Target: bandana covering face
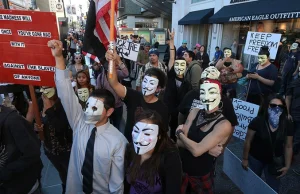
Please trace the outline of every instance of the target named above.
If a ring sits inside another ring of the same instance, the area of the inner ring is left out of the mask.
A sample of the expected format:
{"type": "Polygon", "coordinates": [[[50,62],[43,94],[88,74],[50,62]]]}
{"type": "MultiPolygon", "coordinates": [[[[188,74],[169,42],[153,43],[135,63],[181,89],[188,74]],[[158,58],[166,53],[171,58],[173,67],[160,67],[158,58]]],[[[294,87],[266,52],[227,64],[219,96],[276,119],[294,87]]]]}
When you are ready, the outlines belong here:
{"type": "Polygon", "coordinates": [[[134,145],[135,151],[138,155],[142,155],[146,153],[154,148],[157,142],[158,138],[158,132],[159,128],[158,125],[145,123],[143,122],[139,122],[135,124],[135,125],[132,132],[132,137],[134,145]]]}
{"type": "Polygon", "coordinates": [[[217,107],[218,107],[219,104],[221,100],[221,88],[220,84],[217,80],[213,80],[209,79],[210,80],[205,80],[200,86],[200,99],[201,103],[205,106],[205,110],[208,111],[210,111],[217,107]]]}
{"type": "Polygon", "coordinates": [[[227,58],[231,57],[232,53],[232,51],[228,49],[226,49],[225,51],[224,49],[224,54],[225,58],[227,58]]]}
{"type": "Polygon", "coordinates": [[[201,79],[216,79],[216,81],[219,77],[220,73],[217,68],[213,67],[214,66],[210,66],[205,69],[204,70],[201,75],[201,79]]]}
{"type": "Polygon", "coordinates": [[[81,101],[86,102],[88,100],[89,96],[89,92],[88,88],[81,88],[77,90],[78,97],[81,101]]]}
{"type": "Polygon", "coordinates": [[[184,60],[175,60],[174,68],[176,75],[177,75],[179,76],[184,74],[186,70],[186,61],[184,60]]]}
{"type": "Polygon", "coordinates": [[[269,122],[269,123],[272,127],[273,128],[275,129],[278,128],[279,124],[280,117],[283,112],[283,109],[279,107],[275,107],[273,108],[269,108],[268,110],[269,120],[268,118],[269,122]]]}
{"type": "Polygon", "coordinates": [[[267,55],[258,55],[258,61],[260,65],[262,65],[266,64],[266,63],[268,59],[267,55]]]}
{"type": "Polygon", "coordinates": [[[148,96],[155,93],[156,90],[158,86],[158,81],[159,83],[158,79],[154,78],[155,77],[145,76],[142,83],[142,93],[144,96],[148,96]]]}
{"type": "Polygon", "coordinates": [[[87,124],[96,124],[100,119],[103,112],[104,106],[103,102],[100,100],[93,97],[90,97],[86,103],[86,109],[84,113],[84,117],[86,125],[87,124]]]}
{"type": "Polygon", "coordinates": [[[55,88],[47,87],[43,87],[45,86],[41,87],[40,92],[44,94],[48,99],[54,96],[55,94],[55,88]]]}

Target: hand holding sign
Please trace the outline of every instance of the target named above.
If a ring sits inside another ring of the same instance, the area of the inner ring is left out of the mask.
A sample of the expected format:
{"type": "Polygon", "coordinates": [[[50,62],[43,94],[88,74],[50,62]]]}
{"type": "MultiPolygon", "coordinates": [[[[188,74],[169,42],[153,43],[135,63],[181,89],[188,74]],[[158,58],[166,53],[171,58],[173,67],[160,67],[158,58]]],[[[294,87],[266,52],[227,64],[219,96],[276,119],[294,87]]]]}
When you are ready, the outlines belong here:
{"type": "Polygon", "coordinates": [[[60,57],[62,56],[63,46],[61,41],[55,40],[51,40],[47,42],[49,43],[47,44],[50,49],[51,47],[51,52],[54,58],[55,57],[60,57]]]}

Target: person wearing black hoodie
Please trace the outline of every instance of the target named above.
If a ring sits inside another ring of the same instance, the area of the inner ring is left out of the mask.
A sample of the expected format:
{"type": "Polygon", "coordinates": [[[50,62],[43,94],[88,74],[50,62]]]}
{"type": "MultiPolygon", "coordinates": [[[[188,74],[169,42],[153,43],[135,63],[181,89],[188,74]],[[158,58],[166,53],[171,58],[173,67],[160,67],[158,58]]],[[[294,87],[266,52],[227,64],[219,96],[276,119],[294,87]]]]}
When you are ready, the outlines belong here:
{"type": "Polygon", "coordinates": [[[43,165],[40,156],[40,145],[36,135],[31,124],[15,110],[4,106],[0,104],[0,194],[25,194],[29,193],[34,194],[39,194],[39,179],[43,165]]]}

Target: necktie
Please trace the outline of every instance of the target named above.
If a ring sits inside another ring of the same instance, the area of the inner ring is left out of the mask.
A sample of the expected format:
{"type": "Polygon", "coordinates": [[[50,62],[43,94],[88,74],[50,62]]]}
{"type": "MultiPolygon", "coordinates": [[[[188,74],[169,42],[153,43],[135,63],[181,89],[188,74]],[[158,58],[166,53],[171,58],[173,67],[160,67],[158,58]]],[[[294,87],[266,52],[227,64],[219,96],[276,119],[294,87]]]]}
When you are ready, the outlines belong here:
{"type": "Polygon", "coordinates": [[[85,155],[85,157],[81,171],[81,172],[83,176],[83,192],[86,194],[91,194],[93,191],[93,164],[94,152],[94,148],[96,129],[98,128],[94,127],[96,128],[93,128],[92,132],[88,141],[87,144],[85,155]]]}

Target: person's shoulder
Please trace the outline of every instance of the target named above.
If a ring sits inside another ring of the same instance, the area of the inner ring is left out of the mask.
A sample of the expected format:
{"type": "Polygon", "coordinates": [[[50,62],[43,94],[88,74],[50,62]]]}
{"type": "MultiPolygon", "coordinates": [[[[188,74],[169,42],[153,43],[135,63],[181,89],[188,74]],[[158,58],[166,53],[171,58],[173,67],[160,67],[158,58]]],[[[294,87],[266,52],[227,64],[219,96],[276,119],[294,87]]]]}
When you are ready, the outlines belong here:
{"type": "Polygon", "coordinates": [[[124,146],[126,146],[128,142],[126,138],[116,127],[111,124],[110,124],[109,128],[108,133],[112,135],[110,135],[110,140],[116,140],[116,144],[121,145],[119,144],[124,144],[124,146]]]}

